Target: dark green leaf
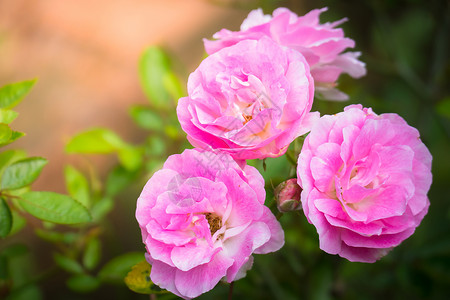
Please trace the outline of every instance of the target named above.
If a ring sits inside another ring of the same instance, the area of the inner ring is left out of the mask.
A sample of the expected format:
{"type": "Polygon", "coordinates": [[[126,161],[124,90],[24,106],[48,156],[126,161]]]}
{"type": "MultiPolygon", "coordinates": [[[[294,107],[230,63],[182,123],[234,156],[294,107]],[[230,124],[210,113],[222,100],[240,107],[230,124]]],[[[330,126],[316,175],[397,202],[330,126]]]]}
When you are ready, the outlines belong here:
{"type": "Polygon", "coordinates": [[[65,180],[67,189],[70,195],[81,203],[85,206],[89,208],[91,203],[90,202],[90,196],[89,185],[88,181],[84,175],[72,166],[68,165],[65,169],[65,180]]]}
{"type": "Polygon", "coordinates": [[[41,291],[37,285],[33,284],[28,284],[20,287],[12,292],[6,299],[7,300],[39,300],[44,299],[41,291]]]}
{"type": "Polygon", "coordinates": [[[13,244],[2,250],[1,253],[3,255],[10,258],[13,257],[21,256],[27,254],[29,251],[28,247],[26,245],[22,244],[13,244]]]}
{"type": "Polygon", "coordinates": [[[29,192],[21,196],[19,203],[28,212],[39,219],[60,224],[73,224],[89,222],[91,220],[91,216],[88,210],[84,206],[74,199],[68,196],[51,192],[29,192]]]}
{"type": "Polygon", "coordinates": [[[74,275],[67,280],[67,285],[71,290],[82,293],[88,293],[93,291],[97,289],[100,285],[100,281],[96,278],[92,276],[88,275],[74,275]]]}
{"type": "Polygon", "coordinates": [[[70,244],[74,242],[75,242],[79,235],[73,232],[65,232],[65,233],[53,231],[48,231],[38,228],[35,231],[36,235],[44,240],[49,241],[47,242],[57,243],[61,242],[66,244],[70,244]]]}
{"type": "Polygon", "coordinates": [[[170,65],[168,56],[158,47],[150,47],[142,55],[139,62],[139,72],[141,84],[145,93],[151,102],[153,104],[157,107],[168,107],[170,97],[169,93],[164,86],[164,81],[163,79],[170,70],[170,65]]]}
{"type": "Polygon", "coordinates": [[[107,263],[101,270],[98,275],[102,281],[119,283],[123,283],[123,280],[132,267],[133,266],[138,263],[144,259],[144,252],[130,252],[116,257],[107,263]]]}
{"type": "Polygon", "coordinates": [[[108,129],[100,128],[96,128],[78,134],[72,138],[69,142],[66,147],[66,151],[69,153],[90,153],[103,154],[112,153],[120,149],[126,148],[128,146],[117,134],[112,131],[108,129]]]}
{"type": "Polygon", "coordinates": [[[95,268],[98,264],[100,260],[101,254],[101,244],[98,238],[97,237],[93,237],[87,242],[83,257],[83,265],[89,270],[91,270],[95,268]]]}
{"type": "Polygon", "coordinates": [[[36,80],[32,80],[26,81],[6,85],[0,88],[0,108],[11,108],[17,105],[24,97],[30,90],[34,84],[35,84],[36,80]]]}
{"type": "Polygon", "coordinates": [[[148,140],[148,145],[146,150],[147,150],[149,154],[156,156],[159,156],[165,153],[166,151],[166,147],[163,139],[157,136],[150,136],[148,140]]]}
{"type": "Polygon", "coordinates": [[[3,238],[7,236],[10,232],[12,227],[12,216],[11,211],[8,205],[4,199],[0,197],[0,237],[3,238]]]}
{"type": "Polygon", "coordinates": [[[131,116],[137,125],[145,129],[159,131],[163,130],[164,122],[160,115],[153,110],[147,107],[141,106],[132,106],[129,111],[131,116]]]}
{"type": "Polygon", "coordinates": [[[1,109],[0,107],[0,123],[3,123],[8,124],[15,120],[17,118],[18,114],[17,112],[7,109],[1,109]]]}
{"type": "Polygon", "coordinates": [[[12,164],[6,168],[2,176],[1,181],[1,189],[17,189],[28,185],[35,181],[39,175],[43,168],[48,162],[46,159],[38,157],[33,157],[18,161],[12,164]]]}
{"type": "Polygon", "coordinates": [[[14,210],[12,210],[12,218],[13,222],[12,224],[12,228],[9,234],[10,236],[13,235],[18,232],[25,227],[26,223],[26,219],[14,210]]]}
{"type": "Polygon", "coordinates": [[[54,255],[54,259],[57,265],[67,272],[75,274],[80,274],[84,273],[84,271],[81,265],[75,260],[59,253],[55,253],[54,255]]]}
{"type": "Polygon", "coordinates": [[[448,97],[440,101],[436,106],[436,111],[441,115],[446,117],[450,119],[450,97],[448,97]]]}

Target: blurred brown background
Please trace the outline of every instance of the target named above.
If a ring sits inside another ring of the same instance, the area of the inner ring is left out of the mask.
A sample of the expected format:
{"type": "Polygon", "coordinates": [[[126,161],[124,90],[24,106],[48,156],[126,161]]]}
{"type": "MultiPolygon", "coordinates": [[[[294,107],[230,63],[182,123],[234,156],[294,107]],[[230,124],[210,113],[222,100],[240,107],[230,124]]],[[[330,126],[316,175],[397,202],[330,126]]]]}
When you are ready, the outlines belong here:
{"type": "Polygon", "coordinates": [[[139,56],[148,45],[163,45],[178,61],[174,63],[185,81],[189,73],[195,69],[204,54],[201,38],[208,37],[223,27],[237,29],[249,11],[222,5],[224,1],[181,0],[112,0],[64,0],[0,0],[0,85],[38,77],[38,82],[22,104],[18,105],[19,117],[12,125],[14,129],[25,132],[27,136],[13,144],[15,148],[24,147],[31,155],[44,156],[51,161],[33,187],[37,189],[64,192],[63,165],[74,158],[70,155],[64,155],[64,143],[77,132],[95,126],[105,126],[116,131],[126,140],[131,141],[139,135],[127,113],[130,104],[147,103],[139,84],[137,70],[139,56]]]}

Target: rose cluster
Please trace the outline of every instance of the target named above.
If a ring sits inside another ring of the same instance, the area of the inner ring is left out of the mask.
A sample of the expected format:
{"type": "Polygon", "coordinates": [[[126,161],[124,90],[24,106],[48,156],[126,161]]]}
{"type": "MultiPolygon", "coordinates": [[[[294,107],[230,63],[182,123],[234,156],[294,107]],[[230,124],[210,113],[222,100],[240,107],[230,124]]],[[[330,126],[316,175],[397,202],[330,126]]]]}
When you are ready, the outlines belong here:
{"type": "Polygon", "coordinates": [[[354,41],[344,36],[343,30],[336,27],[346,19],[321,25],[319,15],[327,9],[316,9],[303,16],[298,16],[285,8],[278,8],[270,15],[264,15],[260,9],[251,12],[237,33],[224,29],[214,35],[215,41],[204,40],[205,48],[209,55],[189,77],[187,96],[179,100],[177,110],[178,119],[194,149],[169,157],[163,167],[150,178],[137,201],[136,217],[141,229],[147,260],[152,266],[150,277],[155,284],[183,298],[194,298],[212,289],[221,279],[230,283],[243,277],[252,266],[253,254],[263,254],[279,250],[285,244],[282,227],[269,208],[264,205],[266,196],[264,179],[256,169],[246,164],[246,160],[281,156],[295,139],[308,133],[298,159],[296,179],[290,179],[276,189],[276,200],[281,213],[303,208],[307,220],[317,228],[321,249],[332,254],[337,254],[352,261],[374,262],[411,235],[426,214],[429,204],[427,193],[431,184],[431,156],[419,137],[419,133],[396,114],[377,115],[370,109],[357,105],[348,106],[343,112],[329,116],[310,111],[315,97],[331,100],[346,100],[347,96],[336,88],[336,81],[343,72],[357,79],[365,74],[365,64],[358,60],[360,53],[344,51],[354,46],[354,41]]]}

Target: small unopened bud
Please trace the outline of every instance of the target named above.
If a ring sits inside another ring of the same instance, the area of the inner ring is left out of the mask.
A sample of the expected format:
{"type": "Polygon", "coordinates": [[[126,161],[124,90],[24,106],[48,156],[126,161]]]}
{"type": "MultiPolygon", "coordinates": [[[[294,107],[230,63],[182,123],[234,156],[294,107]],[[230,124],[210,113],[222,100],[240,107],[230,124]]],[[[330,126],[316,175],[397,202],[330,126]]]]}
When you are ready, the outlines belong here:
{"type": "Polygon", "coordinates": [[[300,196],[302,189],[297,183],[297,178],[293,178],[279,184],[274,191],[275,198],[277,205],[278,210],[283,213],[291,211],[299,210],[301,209],[300,200],[300,196]]]}

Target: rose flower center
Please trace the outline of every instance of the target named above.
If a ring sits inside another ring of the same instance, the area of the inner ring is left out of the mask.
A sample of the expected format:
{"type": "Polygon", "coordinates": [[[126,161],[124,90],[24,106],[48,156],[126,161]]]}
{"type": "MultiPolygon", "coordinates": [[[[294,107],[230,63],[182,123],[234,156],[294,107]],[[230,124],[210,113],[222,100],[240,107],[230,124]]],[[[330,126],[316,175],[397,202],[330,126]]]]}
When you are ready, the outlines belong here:
{"type": "Polygon", "coordinates": [[[211,236],[215,234],[214,233],[222,227],[222,223],[221,218],[220,218],[217,216],[210,213],[206,213],[205,216],[208,222],[210,228],[211,236]]]}

